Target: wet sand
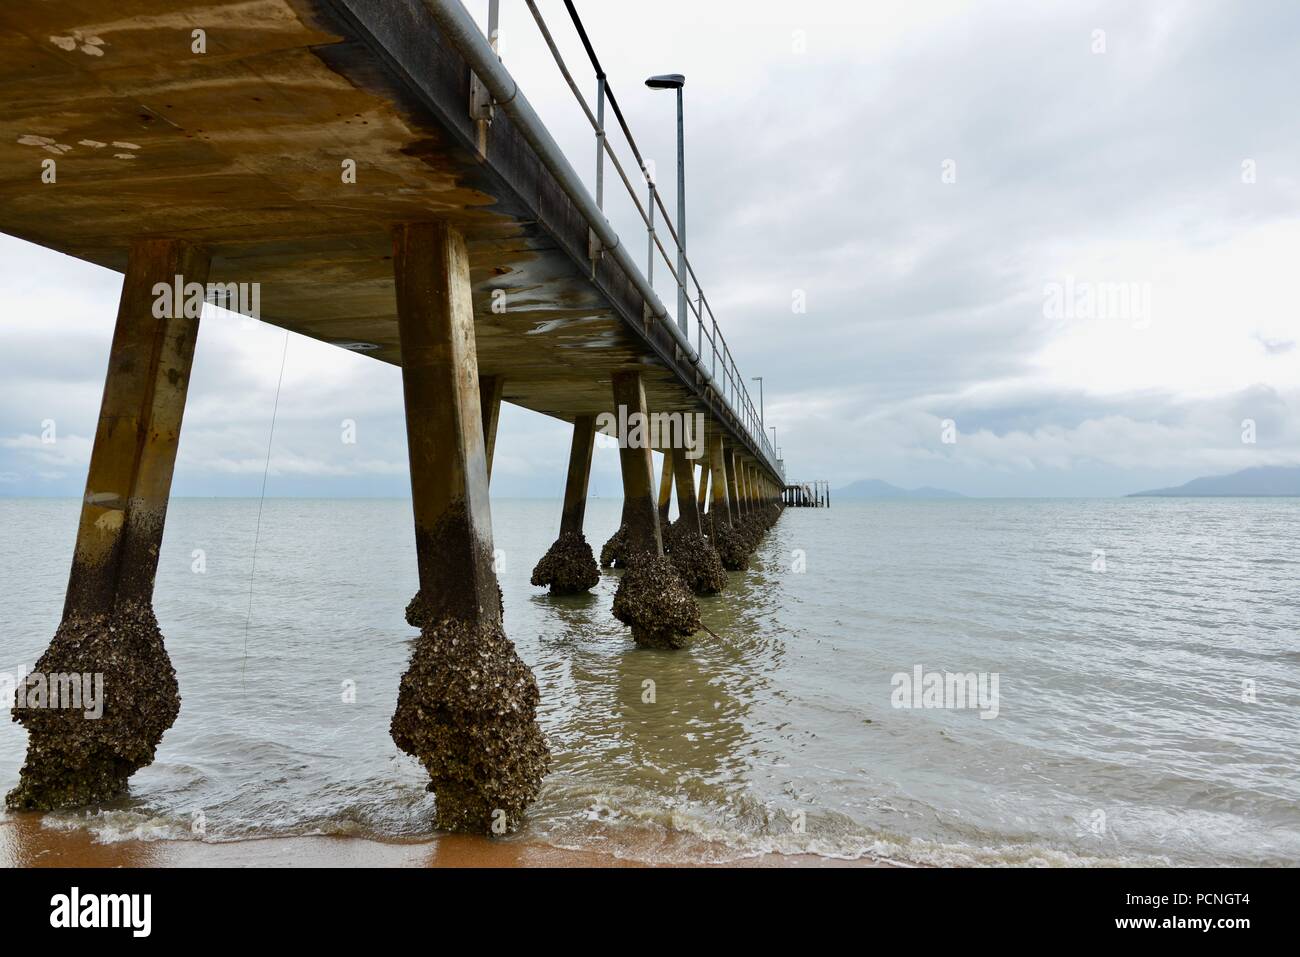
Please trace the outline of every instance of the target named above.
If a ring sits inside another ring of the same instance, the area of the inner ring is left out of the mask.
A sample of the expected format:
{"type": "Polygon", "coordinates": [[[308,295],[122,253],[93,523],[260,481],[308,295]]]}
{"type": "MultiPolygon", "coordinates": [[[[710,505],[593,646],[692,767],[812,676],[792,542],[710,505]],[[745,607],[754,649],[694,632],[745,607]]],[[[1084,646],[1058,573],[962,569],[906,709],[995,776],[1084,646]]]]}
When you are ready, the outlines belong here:
{"type": "MultiPolygon", "coordinates": [[[[0,867],[532,867],[648,867],[634,846],[613,846],[608,853],[560,849],[519,839],[492,840],[451,834],[413,842],[381,841],[358,837],[312,836],[271,838],[218,843],[195,841],[122,841],[98,844],[87,831],[44,828],[38,814],[15,814],[0,822],[0,867]]],[[[821,867],[894,866],[886,862],[868,859],[849,861],[806,855],[765,855],[715,864],[668,854],[673,866],[770,867],[821,867]]]]}

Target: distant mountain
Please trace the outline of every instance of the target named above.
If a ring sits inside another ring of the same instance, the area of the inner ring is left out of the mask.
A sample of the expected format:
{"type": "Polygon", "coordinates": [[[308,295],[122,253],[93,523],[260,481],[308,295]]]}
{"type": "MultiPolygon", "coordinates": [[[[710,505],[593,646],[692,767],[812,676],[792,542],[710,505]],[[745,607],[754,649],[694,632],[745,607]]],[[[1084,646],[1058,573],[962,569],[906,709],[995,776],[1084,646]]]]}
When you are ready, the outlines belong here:
{"type": "Polygon", "coordinates": [[[830,491],[832,504],[837,498],[849,500],[868,499],[948,499],[966,497],[959,493],[930,487],[924,487],[913,489],[905,489],[880,480],[872,479],[863,479],[843,488],[830,491]]]}
{"type": "Polygon", "coordinates": [[[1300,467],[1263,466],[1245,469],[1228,475],[1197,478],[1177,487],[1165,488],[1134,493],[1128,497],[1199,497],[1257,496],[1261,497],[1300,496],[1300,467]]]}

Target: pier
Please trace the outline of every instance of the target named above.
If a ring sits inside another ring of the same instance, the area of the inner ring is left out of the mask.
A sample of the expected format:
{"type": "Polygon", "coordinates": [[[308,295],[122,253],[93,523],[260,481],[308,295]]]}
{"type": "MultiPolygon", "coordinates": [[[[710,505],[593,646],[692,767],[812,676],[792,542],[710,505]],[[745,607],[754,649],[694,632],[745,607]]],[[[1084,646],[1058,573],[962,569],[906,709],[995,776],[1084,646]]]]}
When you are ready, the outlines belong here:
{"type": "Polygon", "coordinates": [[[122,794],[132,773],[149,763],[180,710],[184,676],[174,673],[151,602],[203,300],[402,369],[419,583],[406,617],[420,631],[392,718],[392,739],[428,770],[440,829],[497,834],[517,829],[548,768],[549,749],[536,720],[538,685],[506,635],[493,554],[489,479],[502,401],[572,424],[560,536],[534,570],[533,585],[563,595],[593,588],[603,566],[621,570],[613,611],[639,646],[680,650],[702,629],[696,595],[717,593],[740,571],[784,506],[830,505],[824,484],[791,486],[699,279],[615,97],[621,77],[607,75],[571,3],[566,27],[579,31],[589,63],[564,64],[537,6],[528,7],[592,128],[593,171],[581,176],[556,144],[495,47],[457,0],[239,0],[45,3],[16,0],[0,10],[0,231],[124,274],[62,622],[35,671],[105,675],[105,714],[94,723],[63,712],[15,709],[29,733],[28,757],[8,807],[44,810],[93,804],[122,794]],[[618,437],[624,504],[622,526],[597,556],[582,528],[596,432],[618,437]],[[645,235],[619,237],[604,214],[607,192],[622,192],[645,224],[645,235]],[[664,306],[651,280],[654,269],[673,278],[675,309],[664,306]]]}
{"type": "Polygon", "coordinates": [[[786,507],[830,507],[830,491],[829,482],[825,480],[783,485],[780,494],[782,505],[786,507]]]}

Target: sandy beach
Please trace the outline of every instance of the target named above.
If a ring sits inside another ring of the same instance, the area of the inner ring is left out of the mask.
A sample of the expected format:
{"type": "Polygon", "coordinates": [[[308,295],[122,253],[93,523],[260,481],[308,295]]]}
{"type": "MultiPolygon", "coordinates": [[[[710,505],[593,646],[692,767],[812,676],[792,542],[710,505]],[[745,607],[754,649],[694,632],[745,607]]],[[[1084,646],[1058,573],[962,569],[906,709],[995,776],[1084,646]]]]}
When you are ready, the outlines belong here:
{"type": "MultiPolygon", "coordinates": [[[[642,863],[636,846],[612,846],[608,853],[563,849],[516,839],[498,840],[458,835],[409,842],[381,841],[357,837],[318,836],[284,837],[226,842],[135,840],[100,843],[89,832],[43,827],[39,814],[17,814],[0,821],[0,867],[413,867],[630,867],[653,866],[642,863]]],[[[808,855],[767,854],[714,864],[698,859],[689,866],[754,867],[887,867],[896,865],[871,859],[844,860],[808,855]]]]}

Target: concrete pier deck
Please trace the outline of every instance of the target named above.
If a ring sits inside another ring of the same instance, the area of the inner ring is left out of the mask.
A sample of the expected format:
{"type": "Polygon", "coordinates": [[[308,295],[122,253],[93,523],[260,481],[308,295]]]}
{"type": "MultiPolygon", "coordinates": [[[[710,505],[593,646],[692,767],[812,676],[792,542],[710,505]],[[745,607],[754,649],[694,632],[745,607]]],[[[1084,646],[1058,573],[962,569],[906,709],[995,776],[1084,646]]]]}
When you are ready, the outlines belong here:
{"type": "Polygon", "coordinates": [[[469,116],[470,69],[420,0],[168,0],[12,0],[0,7],[0,231],[117,270],[124,270],[131,239],[156,236],[192,241],[211,253],[211,282],[260,284],[260,319],[295,332],[400,365],[392,259],[392,231],[398,224],[438,218],[462,232],[469,250],[480,375],[503,377],[503,400],[568,421],[609,410],[612,373],[621,368],[641,371],[652,411],[704,412],[749,457],[773,471],[775,463],[741,422],[745,414],[704,382],[708,363],[685,354],[660,303],[647,302],[613,255],[589,261],[589,223],[505,112],[498,109],[479,152],[477,123],[469,116]],[[43,160],[55,160],[56,182],[42,183],[43,160]],[[355,163],[355,182],[344,182],[348,162],[355,163]],[[195,53],[200,30],[206,52],[195,53]]]}

